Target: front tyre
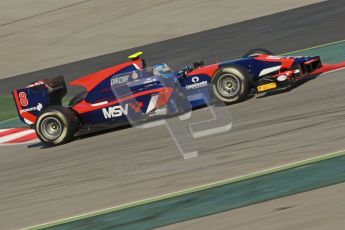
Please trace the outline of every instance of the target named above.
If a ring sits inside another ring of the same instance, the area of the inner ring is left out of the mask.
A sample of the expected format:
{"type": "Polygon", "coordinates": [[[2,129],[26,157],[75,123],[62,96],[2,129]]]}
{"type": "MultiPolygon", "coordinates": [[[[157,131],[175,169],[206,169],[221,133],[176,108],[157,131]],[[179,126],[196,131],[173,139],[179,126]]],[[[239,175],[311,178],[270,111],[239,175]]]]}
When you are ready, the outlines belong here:
{"type": "Polygon", "coordinates": [[[48,146],[54,146],[63,144],[69,142],[77,131],[79,126],[79,122],[73,111],[62,106],[50,106],[42,111],[35,124],[36,133],[38,137],[42,143],[48,146]]]}
{"type": "Polygon", "coordinates": [[[226,103],[231,103],[238,102],[247,98],[249,94],[250,90],[250,75],[246,70],[239,66],[233,65],[234,66],[229,66],[218,71],[217,71],[212,80],[212,91],[214,96],[218,99],[226,103]]]}

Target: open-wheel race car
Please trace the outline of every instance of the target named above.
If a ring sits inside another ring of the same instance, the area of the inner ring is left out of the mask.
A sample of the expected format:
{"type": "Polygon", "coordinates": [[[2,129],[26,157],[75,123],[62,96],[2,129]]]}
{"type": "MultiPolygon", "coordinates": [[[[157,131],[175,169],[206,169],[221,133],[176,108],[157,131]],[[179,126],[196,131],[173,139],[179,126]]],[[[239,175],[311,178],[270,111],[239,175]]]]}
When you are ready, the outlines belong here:
{"type": "Polygon", "coordinates": [[[84,90],[74,96],[66,106],[62,105],[62,100],[68,91],[63,76],[37,81],[24,88],[14,90],[13,95],[20,119],[35,129],[38,137],[45,145],[54,146],[68,142],[80,131],[104,125],[120,125],[159,118],[183,113],[210,103],[215,100],[232,103],[244,100],[251,94],[281,90],[291,87],[293,83],[312,75],[314,71],[321,67],[320,57],[292,57],[276,56],[267,50],[255,49],[245,54],[242,58],[209,65],[199,61],[178,71],[174,71],[165,64],[157,64],[151,67],[147,68],[141,52],[128,56],[130,60],[74,80],[68,84],[72,86],[81,86],[84,90]]]}

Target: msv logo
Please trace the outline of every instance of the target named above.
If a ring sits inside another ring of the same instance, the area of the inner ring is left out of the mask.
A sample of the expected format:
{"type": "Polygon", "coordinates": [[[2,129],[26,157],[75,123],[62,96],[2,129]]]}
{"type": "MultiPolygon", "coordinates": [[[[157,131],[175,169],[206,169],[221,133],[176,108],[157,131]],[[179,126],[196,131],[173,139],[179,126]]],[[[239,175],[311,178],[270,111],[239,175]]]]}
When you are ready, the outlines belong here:
{"type": "Polygon", "coordinates": [[[128,104],[125,104],[123,108],[121,105],[119,105],[111,107],[105,108],[102,109],[105,119],[113,118],[123,116],[128,114],[128,104]]]}
{"type": "Polygon", "coordinates": [[[105,118],[106,119],[118,117],[125,115],[127,116],[128,114],[128,108],[130,107],[135,113],[139,113],[140,112],[142,107],[143,107],[143,103],[142,102],[138,102],[134,103],[130,102],[132,103],[126,104],[124,106],[120,105],[118,105],[106,108],[103,108],[102,111],[105,118]]]}

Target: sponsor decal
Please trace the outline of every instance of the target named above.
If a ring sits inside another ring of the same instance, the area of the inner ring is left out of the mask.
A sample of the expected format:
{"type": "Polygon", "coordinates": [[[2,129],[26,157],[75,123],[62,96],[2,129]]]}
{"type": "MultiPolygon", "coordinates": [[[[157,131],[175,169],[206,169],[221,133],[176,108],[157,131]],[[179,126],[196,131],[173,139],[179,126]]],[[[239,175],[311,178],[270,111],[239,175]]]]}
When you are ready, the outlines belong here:
{"type": "Polygon", "coordinates": [[[152,83],[158,80],[157,78],[148,77],[148,79],[147,77],[143,83],[144,84],[152,83]]]}
{"type": "Polygon", "coordinates": [[[304,58],[310,58],[307,56],[276,56],[270,55],[266,57],[268,58],[266,59],[276,60],[289,59],[304,58]]]}
{"type": "Polygon", "coordinates": [[[119,105],[110,107],[102,109],[105,119],[108,119],[123,116],[128,114],[128,104],[125,104],[123,108],[121,105],[119,105]]]}
{"type": "Polygon", "coordinates": [[[258,86],[257,89],[259,92],[265,91],[271,89],[273,89],[277,87],[276,83],[272,82],[274,83],[270,83],[258,86]]]}
{"type": "Polygon", "coordinates": [[[167,108],[165,107],[163,108],[159,108],[155,110],[152,114],[149,114],[150,118],[152,116],[167,115],[167,108]]]}
{"type": "Polygon", "coordinates": [[[192,82],[195,83],[199,82],[199,77],[198,76],[194,76],[193,78],[192,76],[192,82]]]}
{"type": "Polygon", "coordinates": [[[127,83],[129,78],[129,75],[125,75],[127,76],[121,76],[115,77],[111,79],[111,86],[114,86],[115,85],[127,83]]]}
{"type": "Polygon", "coordinates": [[[123,116],[123,115],[127,116],[128,114],[128,108],[130,107],[133,111],[137,113],[140,112],[142,107],[143,107],[143,103],[141,102],[136,102],[138,103],[133,103],[125,104],[124,106],[120,105],[118,105],[106,108],[103,108],[102,111],[105,118],[106,119],[114,118],[123,116]]]}
{"type": "Polygon", "coordinates": [[[132,74],[133,81],[134,80],[138,79],[138,73],[134,72],[132,74]]]}
{"type": "Polygon", "coordinates": [[[282,59],[284,58],[280,56],[276,56],[271,55],[267,56],[267,59],[278,60],[282,59]]]}
{"type": "Polygon", "coordinates": [[[284,59],[290,59],[303,58],[312,58],[309,56],[287,56],[285,57],[281,57],[284,59]]]}
{"type": "Polygon", "coordinates": [[[34,111],[41,111],[43,107],[44,106],[40,103],[38,103],[38,105],[34,107],[29,108],[20,110],[20,113],[34,111]]]}
{"type": "Polygon", "coordinates": [[[36,86],[42,85],[45,83],[42,81],[38,81],[36,82],[35,82],[29,85],[27,88],[30,88],[36,86]]]}
{"type": "Polygon", "coordinates": [[[201,81],[201,83],[199,77],[196,76],[192,78],[192,80],[193,84],[189,85],[186,86],[186,89],[193,89],[193,90],[204,87],[208,85],[208,82],[206,81],[201,81]]]}
{"type": "Polygon", "coordinates": [[[135,103],[131,103],[129,104],[130,106],[133,110],[134,111],[137,113],[140,112],[141,108],[143,107],[143,103],[142,102],[139,102],[135,103]]]}

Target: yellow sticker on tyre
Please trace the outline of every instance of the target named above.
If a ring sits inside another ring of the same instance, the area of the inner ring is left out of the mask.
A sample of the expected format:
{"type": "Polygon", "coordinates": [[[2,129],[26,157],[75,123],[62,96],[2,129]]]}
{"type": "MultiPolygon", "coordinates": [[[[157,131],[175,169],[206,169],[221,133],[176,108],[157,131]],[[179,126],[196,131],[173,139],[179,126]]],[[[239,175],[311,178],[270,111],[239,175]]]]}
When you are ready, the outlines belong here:
{"type": "Polygon", "coordinates": [[[257,87],[257,90],[260,92],[265,91],[271,89],[277,88],[277,87],[276,83],[270,83],[262,85],[261,85],[257,87]]]}

